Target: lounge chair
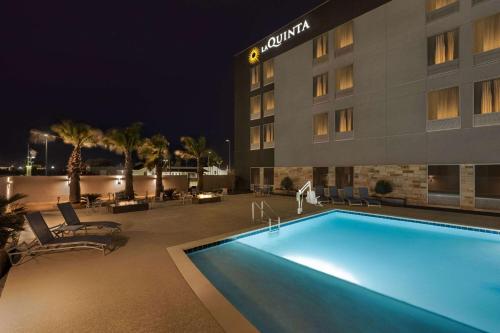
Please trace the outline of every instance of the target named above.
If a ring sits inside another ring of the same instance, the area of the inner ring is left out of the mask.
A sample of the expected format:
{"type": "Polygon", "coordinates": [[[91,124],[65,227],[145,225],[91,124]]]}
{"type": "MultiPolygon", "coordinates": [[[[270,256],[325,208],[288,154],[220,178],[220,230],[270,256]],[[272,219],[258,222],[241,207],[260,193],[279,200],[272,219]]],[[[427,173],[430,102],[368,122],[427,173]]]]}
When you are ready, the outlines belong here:
{"type": "MultiPolygon", "coordinates": [[[[108,228],[113,230],[111,231],[121,231],[121,224],[117,222],[107,221],[83,222],[81,222],[71,204],[72,203],[61,203],[57,204],[58,208],[63,216],[65,221],[68,226],[81,226],[85,230],[89,228],[99,228],[97,229],[108,228]]],[[[57,228],[53,230],[57,232],[57,228]]]]}
{"type": "Polygon", "coordinates": [[[329,195],[330,199],[333,204],[345,204],[345,202],[339,195],[338,190],[336,186],[333,186],[329,187],[329,195]]]}
{"type": "Polygon", "coordinates": [[[360,187],[358,190],[359,192],[359,196],[362,202],[366,204],[368,206],[376,206],[380,207],[382,205],[381,204],[380,200],[377,199],[370,196],[369,197],[369,193],[368,188],[364,187],[360,187]]]}
{"type": "Polygon", "coordinates": [[[353,205],[357,205],[361,206],[362,205],[362,201],[358,198],[355,198],[353,194],[353,188],[351,187],[346,187],[343,189],[344,193],[344,200],[351,206],[353,205]]]}
{"type": "Polygon", "coordinates": [[[321,186],[316,186],[314,189],[317,199],[318,202],[321,203],[328,203],[330,202],[330,198],[326,197],[324,193],[324,188],[321,186]]]}
{"type": "Polygon", "coordinates": [[[40,212],[33,212],[25,215],[27,221],[36,238],[35,244],[23,250],[15,250],[8,253],[12,264],[18,264],[22,262],[22,258],[26,255],[32,255],[38,253],[54,252],[56,251],[76,249],[94,249],[99,250],[106,254],[106,250],[111,250],[112,240],[110,236],[88,235],[65,237],[54,237],[40,212]],[[21,256],[21,258],[15,263],[12,258],[15,256],[21,256]]]}

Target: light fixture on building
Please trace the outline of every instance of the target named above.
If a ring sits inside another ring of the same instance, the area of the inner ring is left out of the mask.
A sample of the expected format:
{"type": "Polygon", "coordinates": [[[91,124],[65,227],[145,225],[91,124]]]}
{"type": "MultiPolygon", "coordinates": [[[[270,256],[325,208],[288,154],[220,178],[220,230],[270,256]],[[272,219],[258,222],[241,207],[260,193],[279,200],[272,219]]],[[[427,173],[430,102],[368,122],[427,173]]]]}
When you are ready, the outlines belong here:
{"type": "Polygon", "coordinates": [[[116,181],[117,186],[118,185],[121,185],[122,181],[122,177],[118,177],[116,181]]]}

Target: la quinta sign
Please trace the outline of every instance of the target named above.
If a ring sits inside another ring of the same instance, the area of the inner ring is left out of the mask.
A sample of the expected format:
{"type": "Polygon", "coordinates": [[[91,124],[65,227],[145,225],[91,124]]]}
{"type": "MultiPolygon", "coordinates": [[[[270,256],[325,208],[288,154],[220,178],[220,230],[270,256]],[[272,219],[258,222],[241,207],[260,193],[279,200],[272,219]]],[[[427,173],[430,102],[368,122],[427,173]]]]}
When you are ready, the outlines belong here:
{"type": "Polygon", "coordinates": [[[270,49],[279,47],[286,41],[293,38],[293,37],[302,33],[310,28],[307,19],[302,22],[300,22],[292,27],[275,35],[268,38],[265,44],[261,46],[256,54],[256,48],[252,48],[249,55],[249,59],[250,63],[254,63],[258,61],[258,55],[264,53],[270,49]]]}

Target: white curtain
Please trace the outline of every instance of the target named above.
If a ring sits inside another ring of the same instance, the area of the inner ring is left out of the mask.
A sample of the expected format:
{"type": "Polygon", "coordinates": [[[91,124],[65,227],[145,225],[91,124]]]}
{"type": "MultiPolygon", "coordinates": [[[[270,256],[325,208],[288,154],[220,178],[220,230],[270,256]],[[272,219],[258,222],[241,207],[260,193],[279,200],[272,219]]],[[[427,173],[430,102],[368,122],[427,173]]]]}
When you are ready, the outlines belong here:
{"type": "Polygon", "coordinates": [[[492,111],[493,102],[491,90],[491,81],[483,81],[482,83],[481,110],[481,114],[491,113],[493,110],[492,111]]]}
{"type": "Polygon", "coordinates": [[[338,131],[341,132],[348,132],[352,131],[352,109],[347,109],[339,111],[339,127],[338,131]]]}
{"type": "Polygon", "coordinates": [[[435,58],[435,64],[440,64],[445,62],[446,60],[446,54],[445,35],[443,34],[439,34],[441,35],[436,36],[435,58]]]}
{"type": "Polygon", "coordinates": [[[496,112],[500,112],[500,79],[496,79],[493,83],[494,100],[493,111],[496,112]]]}
{"type": "Polygon", "coordinates": [[[340,91],[354,87],[353,86],[353,66],[351,65],[337,70],[336,80],[337,82],[337,91],[340,91]]]}
{"type": "Polygon", "coordinates": [[[260,145],[260,127],[252,127],[250,130],[250,142],[252,146],[255,146],[260,145]]]}
{"type": "Polygon", "coordinates": [[[321,114],[317,115],[314,116],[314,134],[317,136],[321,136],[328,135],[328,115],[326,112],[325,114],[321,114]]]}
{"type": "Polygon", "coordinates": [[[251,115],[254,117],[260,117],[261,109],[261,100],[260,95],[258,95],[250,98],[250,103],[251,115]]]}
{"type": "Polygon", "coordinates": [[[336,49],[340,49],[350,45],[354,43],[353,36],[353,22],[351,21],[335,29],[335,47],[336,49]]]}
{"type": "Polygon", "coordinates": [[[459,91],[458,87],[451,88],[435,91],[430,92],[428,98],[428,104],[429,120],[436,120],[453,118],[458,117],[459,113],[459,91]]]}
{"type": "Polygon", "coordinates": [[[316,39],[316,50],[315,57],[318,58],[319,58],[327,54],[327,34],[323,34],[316,39]]]}
{"type": "Polygon", "coordinates": [[[251,68],[251,86],[259,84],[259,72],[258,70],[259,66],[255,66],[251,68]]]}
{"type": "Polygon", "coordinates": [[[447,33],[447,42],[446,57],[446,61],[449,61],[454,60],[454,56],[455,40],[455,33],[452,31],[448,32],[447,33]]]}
{"type": "Polygon", "coordinates": [[[271,124],[265,124],[264,127],[264,142],[266,143],[270,143],[274,142],[274,126],[271,122],[271,124]]]}
{"type": "Polygon", "coordinates": [[[474,26],[475,42],[475,52],[478,53],[484,52],[495,49],[500,47],[500,12],[498,14],[482,19],[476,22],[474,26]]]}
{"type": "Polygon", "coordinates": [[[270,80],[274,78],[274,64],[272,59],[270,60],[269,60],[264,63],[264,68],[265,76],[266,80],[270,80]]]}
{"type": "Polygon", "coordinates": [[[327,74],[323,74],[321,75],[316,77],[316,93],[315,97],[318,97],[323,96],[327,94],[327,74]]]}
{"type": "Polygon", "coordinates": [[[265,112],[274,110],[275,105],[274,92],[275,91],[270,91],[264,94],[265,98],[264,96],[265,102],[265,112]]]}

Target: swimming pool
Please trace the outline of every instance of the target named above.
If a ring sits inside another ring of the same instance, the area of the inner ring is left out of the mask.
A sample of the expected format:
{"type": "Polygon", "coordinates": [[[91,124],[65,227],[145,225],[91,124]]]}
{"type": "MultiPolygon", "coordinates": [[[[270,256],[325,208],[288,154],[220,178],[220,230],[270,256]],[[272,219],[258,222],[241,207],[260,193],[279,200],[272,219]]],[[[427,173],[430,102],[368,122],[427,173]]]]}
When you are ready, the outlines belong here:
{"type": "Polygon", "coordinates": [[[483,229],[459,228],[422,221],[411,221],[375,215],[342,211],[332,211],[296,221],[282,226],[278,232],[251,232],[205,248],[188,251],[189,258],[209,280],[241,313],[261,331],[346,331],[469,332],[480,330],[500,333],[500,233],[483,229]]]}

